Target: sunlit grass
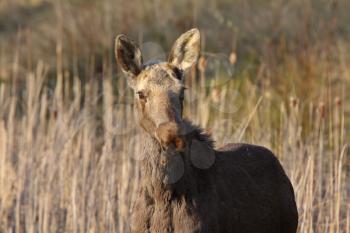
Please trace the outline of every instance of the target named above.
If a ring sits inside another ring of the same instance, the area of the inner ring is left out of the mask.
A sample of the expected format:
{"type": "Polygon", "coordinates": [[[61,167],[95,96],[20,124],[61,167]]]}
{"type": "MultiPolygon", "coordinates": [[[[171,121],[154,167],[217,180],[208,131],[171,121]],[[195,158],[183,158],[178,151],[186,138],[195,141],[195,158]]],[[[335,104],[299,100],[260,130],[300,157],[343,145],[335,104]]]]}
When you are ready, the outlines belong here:
{"type": "MultiPolygon", "coordinates": [[[[151,19],[164,19],[166,23],[178,23],[178,30],[188,27],[188,14],[193,14],[192,20],[203,27],[203,55],[198,66],[193,68],[187,75],[186,86],[185,116],[203,127],[212,134],[217,146],[230,142],[245,142],[258,144],[271,148],[281,161],[294,186],[299,213],[299,232],[350,232],[350,160],[348,151],[349,135],[349,95],[350,65],[349,46],[340,34],[317,34],[321,38],[303,37],[306,16],[293,25],[294,34],[282,26],[276,26],[275,38],[270,38],[267,33],[273,29],[262,12],[270,7],[276,13],[303,6],[295,3],[287,6],[271,0],[266,6],[261,0],[257,6],[236,1],[231,5],[226,1],[210,1],[215,12],[206,12],[201,2],[193,1],[193,10],[177,16],[170,10],[183,4],[164,3],[165,10],[150,18],[151,6],[142,10],[135,4],[105,0],[100,2],[50,2],[44,14],[53,14],[46,23],[39,20],[40,24],[28,25],[13,32],[7,31],[0,38],[0,232],[127,232],[131,201],[137,194],[138,174],[138,127],[134,119],[132,93],[128,88],[123,77],[117,74],[113,56],[113,38],[117,32],[129,32],[140,41],[152,39],[167,49],[178,35],[165,24],[151,19]],[[229,15],[225,9],[241,6],[242,12],[235,10],[241,18],[246,11],[245,23],[229,15]],[[208,26],[200,16],[215,15],[208,26]]],[[[1,2],[2,9],[14,9],[18,6],[38,6],[46,1],[33,1],[1,2]]],[[[286,25],[296,22],[291,12],[286,25]]],[[[327,22],[329,10],[324,10],[322,19],[327,22]]],[[[344,14],[339,13],[339,28],[343,27],[341,20],[344,14]]],[[[267,19],[275,19],[267,13],[267,19]]],[[[38,22],[38,18],[34,17],[32,22],[38,22]]]]}

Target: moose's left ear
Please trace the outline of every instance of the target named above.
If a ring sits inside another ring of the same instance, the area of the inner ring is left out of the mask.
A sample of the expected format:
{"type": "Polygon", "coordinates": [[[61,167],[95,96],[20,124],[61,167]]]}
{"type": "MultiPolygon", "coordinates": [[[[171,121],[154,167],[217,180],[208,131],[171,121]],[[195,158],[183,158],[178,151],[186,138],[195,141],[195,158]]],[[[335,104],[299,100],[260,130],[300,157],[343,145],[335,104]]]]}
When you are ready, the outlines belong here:
{"type": "Polygon", "coordinates": [[[181,35],[175,42],[170,53],[169,57],[168,62],[181,69],[181,70],[185,70],[189,68],[194,64],[196,63],[200,50],[200,33],[198,29],[194,28],[181,35]]]}

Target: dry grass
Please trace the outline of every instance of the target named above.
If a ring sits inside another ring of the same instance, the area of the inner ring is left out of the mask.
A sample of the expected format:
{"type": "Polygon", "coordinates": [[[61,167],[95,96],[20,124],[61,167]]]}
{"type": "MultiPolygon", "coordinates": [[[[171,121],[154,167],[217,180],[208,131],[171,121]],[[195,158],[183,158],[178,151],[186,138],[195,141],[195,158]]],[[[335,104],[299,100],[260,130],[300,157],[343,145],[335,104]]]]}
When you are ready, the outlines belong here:
{"type": "Polygon", "coordinates": [[[48,2],[39,0],[0,2],[0,9],[0,79],[0,233],[19,232],[127,232],[130,202],[136,194],[138,178],[138,128],[133,119],[132,92],[127,89],[124,78],[116,76],[112,45],[115,32],[129,32],[141,41],[149,38],[168,48],[178,33],[168,29],[168,24],[176,24],[175,28],[179,33],[193,24],[202,26],[206,51],[224,51],[224,55],[205,52],[199,66],[189,72],[187,80],[188,89],[185,115],[211,132],[218,146],[228,142],[242,141],[267,146],[277,154],[294,184],[299,212],[299,232],[310,232],[350,233],[350,196],[349,119],[350,55],[347,39],[346,16],[341,8],[347,5],[346,1],[335,1],[342,5],[332,14],[332,5],[321,6],[313,1],[289,3],[278,1],[250,3],[235,0],[231,5],[225,0],[210,1],[211,11],[205,11],[206,1],[192,1],[190,10],[175,14],[173,8],[187,9],[184,2],[175,3],[154,1],[148,5],[136,1],[128,4],[124,1],[66,1],[48,2]],[[23,16],[28,20],[19,29],[2,25],[12,22],[15,26],[21,21],[19,17],[6,21],[12,11],[22,15],[29,8],[38,13],[23,16]],[[275,19],[284,10],[290,10],[280,25],[275,25],[275,19]],[[321,18],[316,24],[313,20],[308,26],[307,18],[316,16],[321,18]],[[295,10],[305,9],[301,22],[295,10]],[[153,7],[160,4],[164,10],[156,12],[153,7]],[[230,16],[228,9],[235,10],[238,16],[230,16]],[[230,51],[234,51],[230,63],[230,51]]]}

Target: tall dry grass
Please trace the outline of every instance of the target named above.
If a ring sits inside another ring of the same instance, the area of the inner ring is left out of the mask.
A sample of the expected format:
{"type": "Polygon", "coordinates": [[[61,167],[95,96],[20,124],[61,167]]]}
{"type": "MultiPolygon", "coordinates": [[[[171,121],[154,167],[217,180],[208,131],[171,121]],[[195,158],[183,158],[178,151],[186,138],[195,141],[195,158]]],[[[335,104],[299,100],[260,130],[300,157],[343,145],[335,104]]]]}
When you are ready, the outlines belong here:
{"type": "Polygon", "coordinates": [[[0,3],[0,118],[0,232],[128,232],[130,205],[138,186],[139,137],[133,111],[133,96],[122,76],[117,75],[113,57],[113,38],[117,32],[130,32],[141,42],[151,38],[168,48],[178,34],[168,28],[172,24],[179,32],[190,26],[188,22],[203,27],[203,55],[198,65],[188,73],[186,81],[188,88],[186,95],[185,115],[212,133],[217,146],[229,142],[247,142],[267,146],[277,154],[294,185],[299,213],[299,232],[310,232],[350,233],[350,161],[348,149],[349,139],[349,68],[350,62],[349,47],[338,29],[346,35],[346,29],[342,23],[347,16],[332,5],[324,9],[315,1],[297,1],[284,5],[284,1],[259,1],[255,4],[244,1],[191,1],[191,8],[181,1],[177,3],[156,1],[147,4],[136,1],[128,4],[124,1],[69,1],[15,0],[0,3]],[[14,29],[6,24],[17,25],[20,17],[7,19],[13,13],[25,17],[22,26],[14,29]],[[284,11],[286,15],[279,26],[276,21],[284,11]],[[307,22],[316,16],[323,20],[307,22]],[[238,16],[231,16],[229,9],[234,10],[238,16]],[[225,51],[222,55],[211,51],[225,51]],[[163,10],[155,11],[160,4],[163,10]],[[190,10],[174,11],[173,8],[190,10]],[[304,14],[297,15],[297,8],[304,14]],[[209,3],[211,11],[205,9],[209,3]]]}
{"type": "MultiPolygon", "coordinates": [[[[105,73],[101,88],[97,80],[91,80],[83,85],[78,78],[58,71],[56,84],[52,90],[46,86],[47,68],[44,63],[39,63],[35,71],[28,73],[24,83],[19,86],[11,83],[1,84],[0,95],[1,130],[0,149],[0,182],[1,232],[127,232],[130,201],[136,193],[138,174],[137,166],[138,142],[136,126],[133,117],[132,103],[128,100],[131,95],[114,95],[116,85],[113,85],[111,74],[105,73]]],[[[299,232],[349,232],[350,216],[349,193],[349,161],[344,126],[345,122],[342,95],[337,98],[330,97],[333,102],[328,106],[321,102],[316,105],[304,103],[295,97],[288,102],[280,101],[277,111],[277,121],[271,117],[271,106],[273,97],[263,96],[257,93],[255,84],[246,84],[241,97],[233,99],[228,98],[236,83],[230,82],[203,96],[198,88],[189,89],[200,96],[187,103],[186,111],[188,116],[209,129],[218,143],[233,141],[245,141],[264,145],[273,149],[281,160],[294,185],[300,216],[299,232]],[[228,113],[230,106],[240,105],[239,100],[244,102],[240,108],[228,113]],[[225,110],[211,109],[217,105],[225,110]],[[309,132],[303,132],[306,124],[309,132]]],[[[119,87],[125,84],[119,79],[119,87]]],[[[192,93],[188,93],[190,99],[192,93]]]]}

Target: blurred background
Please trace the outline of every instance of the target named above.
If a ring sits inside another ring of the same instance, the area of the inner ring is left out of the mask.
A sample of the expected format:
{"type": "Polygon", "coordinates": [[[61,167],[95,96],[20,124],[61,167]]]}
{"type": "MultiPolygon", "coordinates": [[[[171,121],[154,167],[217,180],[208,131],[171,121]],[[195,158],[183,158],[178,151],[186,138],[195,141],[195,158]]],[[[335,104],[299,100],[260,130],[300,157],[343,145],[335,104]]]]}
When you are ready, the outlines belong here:
{"type": "Polygon", "coordinates": [[[350,159],[348,145],[350,138],[350,1],[346,0],[195,0],[189,1],[131,0],[0,0],[0,232],[129,232],[130,203],[135,196],[138,184],[139,139],[138,128],[133,119],[133,95],[116,65],[114,55],[114,38],[122,32],[140,43],[145,60],[165,59],[173,43],[180,34],[194,27],[200,28],[202,39],[202,51],[198,64],[189,71],[186,77],[187,90],[184,115],[211,133],[218,146],[228,142],[249,142],[269,147],[280,159],[294,186],[299,210],[299,232],[350,232],[350,159]]]}

